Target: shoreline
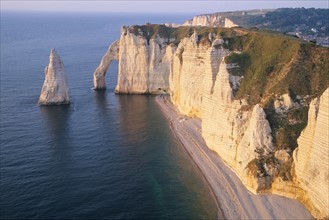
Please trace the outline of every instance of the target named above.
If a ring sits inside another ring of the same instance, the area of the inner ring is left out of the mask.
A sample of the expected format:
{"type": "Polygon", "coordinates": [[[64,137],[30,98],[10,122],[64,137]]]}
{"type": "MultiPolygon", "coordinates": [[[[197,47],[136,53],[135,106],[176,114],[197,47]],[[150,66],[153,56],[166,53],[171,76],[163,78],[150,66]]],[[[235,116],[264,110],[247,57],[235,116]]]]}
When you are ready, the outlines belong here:
{"type": "MultiPolygon", "coordinates": [[[[198,168],[198,172],[202,177],[209,189],[211,194],[212,198],[216,204],[217,210],[217,219],[226,219],[220,206],[220,204],[214,192],[214,190],[208,180],[204,173],[200,167],[199,164],[195,163],[193,156],[193,155],[185,146],[183,142],[179,137],[175,131],[174,126],[171,120],[165,115],[166,119],[169,121],[170,127],[170,128],[173,132],[173,134],[178,140],[181,144],[183,148],[185,151],[193,161],[194,165],[198,168]]],[[[156,102],[160,108],[162,107],[161,106],[156,100],[156,102]]],[[[165,114],[162,109],[161,108],[162,113],[164,113],[165,114]]]]}
{"type": "Polygon", "coordinates": [[[227,166],[217,154],[208,148],[201,134],[201,120],[188,117],[179,113],[177,109],[171,102],[169,96],[156,96],[155,101],[163,114],[167,119],[174,134],[176,136],[196,165],[209,186],[218,208],[217,214],[218,219],[314,219],[302,204],[295,200],[280,196],[271,194],[263,195],[255,195],[248,191],[241,181],[231,168],[227,166]]]}

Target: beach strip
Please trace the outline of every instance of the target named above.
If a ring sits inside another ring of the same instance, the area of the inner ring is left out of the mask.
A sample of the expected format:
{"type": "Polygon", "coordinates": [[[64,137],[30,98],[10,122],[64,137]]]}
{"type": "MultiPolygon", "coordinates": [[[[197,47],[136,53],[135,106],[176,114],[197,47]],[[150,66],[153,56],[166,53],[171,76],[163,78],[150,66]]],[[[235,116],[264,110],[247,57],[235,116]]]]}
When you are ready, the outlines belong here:
{"type": "Polygon", "coordinates": [[[179,113],[177,109],[171,102],[169,96],[156,96],[155,100],[164,115],[168,119],[171,128],[203,175],[210,187],[218,205],[218,219],[312,219],[311,215],[302,204],[297,201],[280,196],[270,194],[268,195],[255,195],[249,192],[238,177],[222,160],[217,153],[208,148],[201,134],[201,120],[188,117],[179,113]]]}

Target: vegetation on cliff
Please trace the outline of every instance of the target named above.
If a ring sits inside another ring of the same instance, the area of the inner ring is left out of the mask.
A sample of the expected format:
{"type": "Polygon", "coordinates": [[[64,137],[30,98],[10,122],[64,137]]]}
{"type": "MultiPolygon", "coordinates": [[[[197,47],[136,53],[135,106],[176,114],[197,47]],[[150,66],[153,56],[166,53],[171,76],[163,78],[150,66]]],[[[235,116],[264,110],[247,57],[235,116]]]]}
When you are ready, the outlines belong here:
{"type": "Polygon", "coordinates": [[[180,41],[196,32],[198,36],[198,44],[211,47],[212,40],[216,38],[222,38],[225,44],[216,47],[223,47],[233,52],[224,60],[228,63],[238,64],[229,69],[230,73],[241,77],[240,86],[233,92],[236,100],[247,100],[248,106],[243,106],[242,110],[248,110],[258,103],[263,107],[271,127],[274,145],[273,154],[264,156],[261,152],[257,152],[259,157],[253,160],[248,167],[255,177],[274,176],[266,171],[265,167],[280,167],[274,172],[284,180],[291,180],[291,156],[294,149],[298,146],[297,139],[307,124],[308,106],[312,98],[319,96],[329,87],[329,49],[306,42],[294,37],[267,30],[236,28],[190,27],[183,26],[176,28],[168,27],[164,25],[147,24],[140,26],[131,26],[128,31],[137,35],[143,35],[148,41],[158,36],[168,41],[164,43],[178,45],[180,41]],[[288,94],[295,106],[283,112],[278,112],[275,106],[275,102],[281,99],[283,94],[288,94]],[[290,155],[290,160],[280,164],[274,153],[282,149],[290,155]]]}
{"type": "Polygon", "coordinates": [[[164,25],[156,24],[151,24],[149,23],[145,25],[136,25],[129,27],[129,31],[137,36],[144,36],[147,40],[154,39],[157,35],[162,38],[168,40],[167,42],[168,44],[172,43],[177,46],[183,38],[191,36],[195,30],[198,35],[200,42],[211,45],[209,38],[209,34],[213,34],[215,36],[228,36],[232,37],[237,35],[237,33],[234,29],[224,28],[200,27],[196,27],[182,26],[176,28],[170,27],[164,25]]]}
{"type": "MultiPolygon", "coordinates": [[[[231,74],[243,76],[239,88],[235,94],[235,99],[246,99],[251,106],[261,102],[271,126],[275,150],[285,150],[291,155],[294,149],[298,146],[297,140],[302,130],[307,126],[307,119],[308,105],[311,99],[321,95],[329,85],[329,48],[325,48],[317,46],[311,43],[307,43],[296,38],[268,31],[249,31],[249,33],[243,36],[223,38],[228,41],[227,49],[239,51],[226,57],[226,63],[237,63],[238,67],[229,70],[231,74]],[[280,99],[282,94],[288,94],[296,105],[292,108],[285,112],[277,112],[274,105],[275,101],[280,99]]],[[[263,175],[267,175],[263,165],[274,166],[279,162],[271,155],[266,158],[261,155],[252,162],[249,167],[254,174],[263,175]]],[[[291,174],[286,170],[290,170],[291,162],[283,164],[277,174],[285,180],[291,180],[291,174]]]]}

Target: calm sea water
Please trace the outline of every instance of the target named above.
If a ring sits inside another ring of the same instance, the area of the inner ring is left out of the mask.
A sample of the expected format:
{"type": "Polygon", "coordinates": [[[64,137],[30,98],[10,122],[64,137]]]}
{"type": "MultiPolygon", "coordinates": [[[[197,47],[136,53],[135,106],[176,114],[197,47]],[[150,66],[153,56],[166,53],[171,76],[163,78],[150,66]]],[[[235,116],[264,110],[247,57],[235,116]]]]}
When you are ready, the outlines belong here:
{"type": "Polygon", "coordinates": [[[192,15],[123,15],[35,14],[1,13],[1,139],[0,166],[1,170],[0,189],[0,219],[7,219],[140,219],[216,219],[216,207],[209,190],[197,169],[179,142],[172,133],[167,122],[150,96],[130,96],[112,94],[116,83],[117,63],[112,66],[107,76],[108,90],[101,92],[92,91],[92,74],[110,43],[119,37],[120,25],[173,22],[182,22],[192,15]],[[71,106],[41,107],[37,104],[44,78],[44,69],[48,62],[50,48],[56,48],[64,63],[69,85],[72,102],[71,106]]]}

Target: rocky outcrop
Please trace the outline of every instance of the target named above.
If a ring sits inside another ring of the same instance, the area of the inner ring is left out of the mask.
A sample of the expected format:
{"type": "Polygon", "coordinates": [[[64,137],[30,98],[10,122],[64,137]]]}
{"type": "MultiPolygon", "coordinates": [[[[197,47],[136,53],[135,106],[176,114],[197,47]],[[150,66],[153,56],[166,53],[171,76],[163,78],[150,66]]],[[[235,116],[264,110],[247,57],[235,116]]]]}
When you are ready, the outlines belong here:
{"type": "Polygon", "coordinates": [[[297,105],[297,103],[294,103],[289,94],[283,94],[279,99],[275,100],[274,104],[275,112],[278,113],[283,113],[289,110],[297,105]]]}
{"type": "Polygon", "coordinates": [[[182,113],[188,115],[192,117],[201,117],[201,107],[203,92],[202,87],[203,81],[203,77],[202,72],[205,71],[206,63],[208,63],[210,58],[211,48],[207,46],[198,43],[198,37],[196,33],[195,33],[188,38],[184,38],[180,43],[176,51],[173,61],[173,70],[170,76],[170,91],[173,103],[177,106],[182,113]]]}
{"type": "Polygon", "coordinates": [[[229,28],[236,27],[239,25],[236,24],[231,20],[227,18],[225,18],[225,22],[224,27],[229,28]]]}
{"type": "MultiPolygon", "coordinates": [[[[321,99],[326,101],[322,101],[322,116],[318,116],[319,124],[318,129],[313,130],[317,135],[311,133],[313,147],[317,144],[319,150],[314,150],[312,157],[302,163],[314,168],[309,175],[320,173],[320,177],[307,177],[303,184],[285,180],[284,182],[276,181],[279,171],[291,161],[291,156],[287,150],[274,149],[273,136],[271,128],[266,115],[260,104],[252,106],[245,100],[234,100],[233,90],[239,86],[240,77],[231,75],[228,70],[232,67],[224,62],[225,58],[230,52],[220,45],[216,47],[202,44],[195,33],[190,37],[183,39],[178,46],[173,61],[173,70],[170,76],[170,92],[172,101],[183,114],[202,119],[202,134],[209,148],[215,151],[226,163],[232,167],[250,191],[255,193],[264,192],[272,192],[299,200],[305,204],[316,217],[326,217],[327,198],[328,192],[324,190],[320,192],[316,185],[321,188],[328,187],[328,162],[321,162],[320,166],[317,161],[328,161],[328,95],[324,94],[321,99]],[[272,190],[272,182],[275,181],[275,186],[272,190]],[[323,170],[321,172],[315,171],[319,169],[323,170]]],[[[294,102],[288,94],[284,94],[273,103],[276,114],[283,114],[293,109],[298,109],[301,105],[294,102]]],[[[307,143],[299,141],[298,145],[305,146],[298,148],[311,149],[307,143]]],[[[297,182],[304,181],[299,179],[297,171],[297,182]]],[[[299,171],[299,175],[303,177],[303,171],[299,171]]]]}
{"type": "Polygon", "coordinates": [[[265,113],[260,105],[256,105],[250,110],[241,110],[246,105],[244,100],[234,100],[232,86],[238,86],[238,77],[234,77],[230,75],[227,69],[229,68],[224,59],[230,52],[223,47],[223,41],[216,39],[210,44],[201,44],[195,32],[193,35],[181,41],[176,51],[173,61],[173,70],[170,76],[170,93],[172,102],[176,105],[180,112],[191,117],[202,118],[202,134],[209,148],[218,153],[229,165],[235,169],[242,180],[253,191],[260,190],[264,188],[270,187],[272,178],[275,173],[271,173],[270,166],[266,175],[270,177],[260,176],[253,176],[248,173],[248,166],[251,161],[260,157],[265,157],[272,153],[272,142],[271,129],[265,113]]]}
{"type": "Polygon", "coordinates": [[[164,39],[158,36],[154,38],[147,40],[147,36],[143,36],[143,32],[140,31],[136,36],[129,27],[122,27],[120,40],[114,42],[110,47],[108,51],[103,58],[100,65],[96,70],[94,74],[94,82],[95,88],[100,89],[105,88],[105,73],[113,59],[119,59],[118,74],[118,82],[115,89],[115,93],[128,93],[143,94],[147,93],[158,94],[162,94],[167,92],[169,88],[169,75],[171,70],[171,66],[173,54],[176,48],[172,45],[167,46],[167,42],[172,39],[164,39]]]}
{"type": "Polygon", "coordinates": [[[231,20],[222,15],[215,13],[216,14],[212,14],[200,15],[196,16],[189,20],[188,20],[181,25],[184,26],[198,26],[217,27],[224,27],[228,28],[235,27],[239,26],[237,25],[231,20]]]}
{"type": "Polygon", "coordinates": [[[106,85],[105,76],[108,69],[110,65],[113,60],[118,60],[119,48],[119,41],[114,41],[109,47],[106,53],[103,57],[99,65],[95,71],[93,75],[94,77],[94,89],[98,90],[99,89],[106,89],[106,85]]]}
{"type": "Polygon", "coordinates": [[[316,216],[320,218],[329,217],[329,171],[329,115],[329,87],[320,97],[312,100],[308,114],[308,122],[307,126],[303,131],[298,139],[298,147],[293,153],[295,172],[296,176],[295,180],[300,187],[305,190],[312,203],[316,209],[316,216]]]}
{"type": "Polygon", "coordinates": [[[45,69],[45,78],[44,82],[39,99],[38,103],[41,105],[56,105],[69,104],[70,102],[66,76],[64,69],[64,66],[60,58],[55,49],[51,49],[49,60],[50,58],[49,64],[45,69]]]}
{"type": "Polygon", "coordinates": [[[186,21],[183,25],[184,26],[203,26],[216,27],[220,27],[225,25],[225,18],[220,15],[216,14],[213,14],[209,15],[203,15],[195,16],[190,20],[186,21]]]}

